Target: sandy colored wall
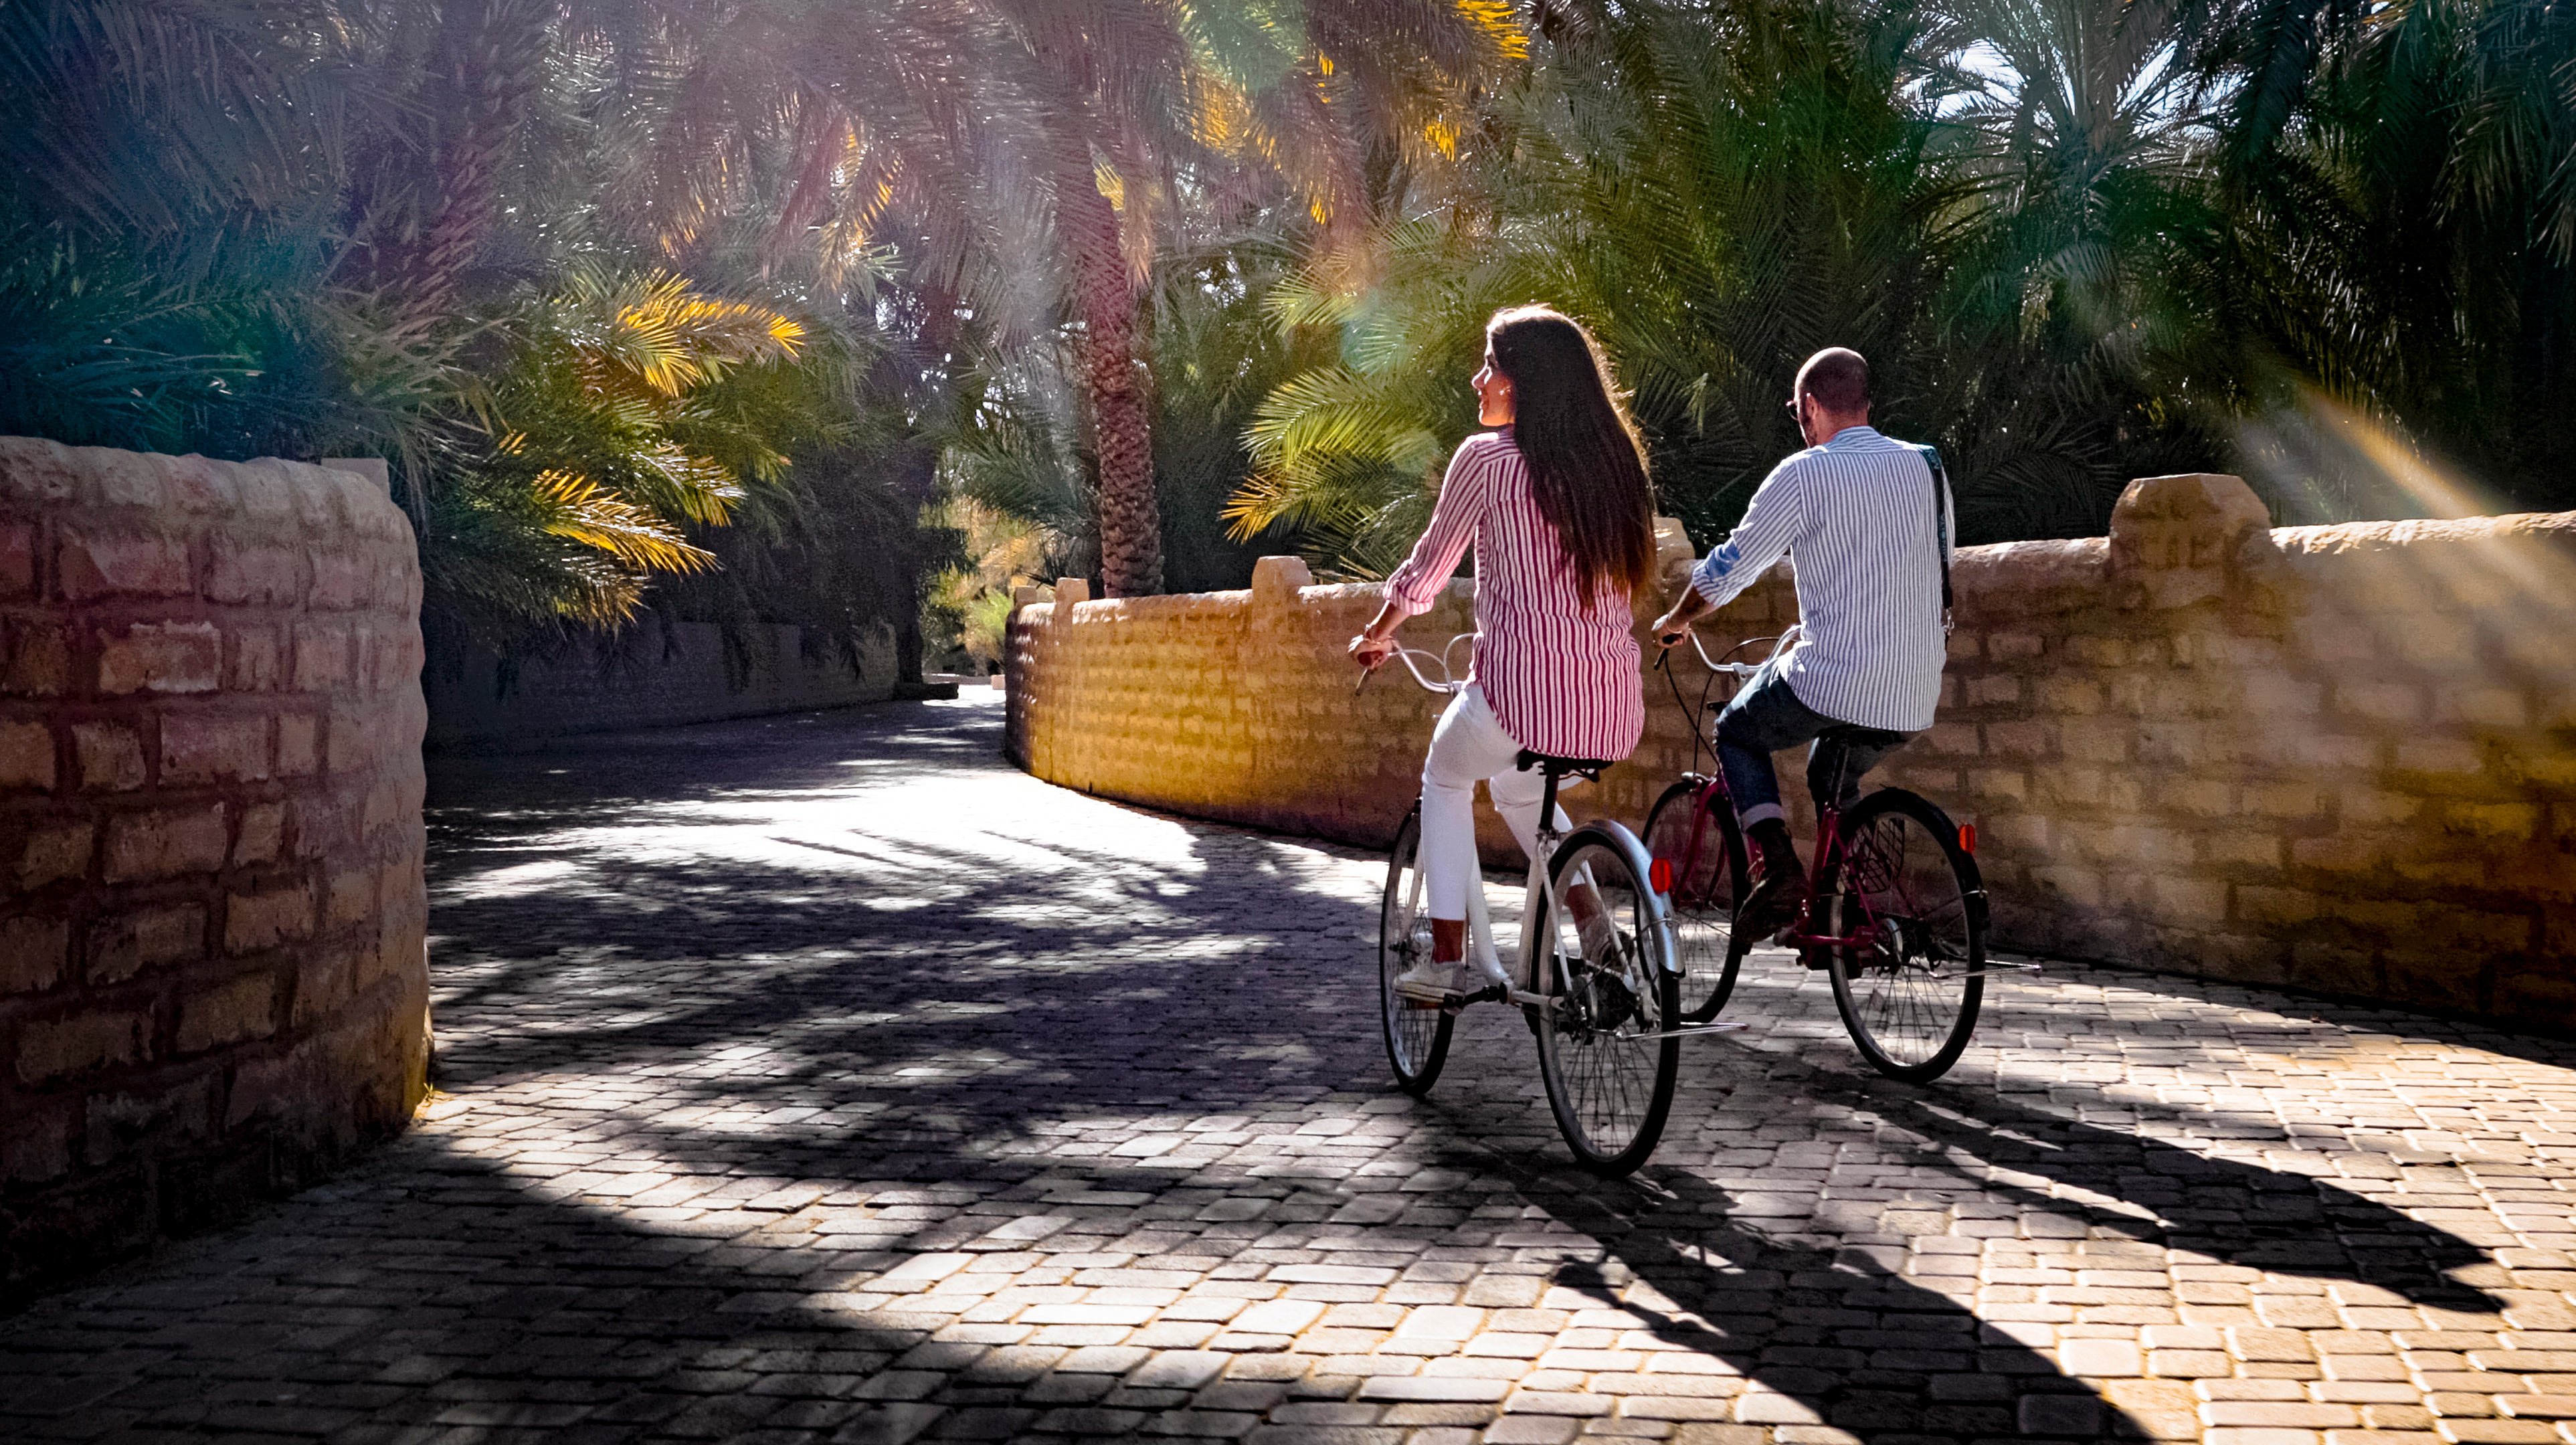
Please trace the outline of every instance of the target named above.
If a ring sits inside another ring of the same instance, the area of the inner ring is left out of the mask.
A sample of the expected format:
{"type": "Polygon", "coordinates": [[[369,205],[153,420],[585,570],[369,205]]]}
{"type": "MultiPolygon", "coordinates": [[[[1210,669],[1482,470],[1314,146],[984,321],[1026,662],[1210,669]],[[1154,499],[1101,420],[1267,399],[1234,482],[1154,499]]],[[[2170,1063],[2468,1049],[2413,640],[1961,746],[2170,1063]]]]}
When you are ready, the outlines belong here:
{"type": "MultiPolygon", "coordinates": [[[[2134,482],[2117,506],[2110,537],[1965,549],[1955,570],[1959,602],[1939,724],[1874,776],[1924,792],[1978,828],[1999,938],[2013,947],[2501,1018],[2528,1027],[2576,1028],[2576,513],[2276,530],[2241,480],[2193,475],[2134,482]]],[[[1038,776],[1098,794],[1206,817],[1360,843],[1382,843],[1410,803],[1438,700],[1386,676],[1355,697],[1343,646],[1379,605],[1376,586],[1307,587],[1294,559],[1265,559],[1252,591],[1073,603],[1034,598],[1012,625],[1010,748],[1038,776]]],[[[1649,734],[1633,759],[1570,803],[1639,823],[1655,792],[1692,762],[1690,732],[1662,677],[1648,674],[1649,734]]],[[[1776,633],[1796,614],[1790,580],[1775,575],[1713,619],[1706,632],[1724,642],[1776,633]]],[[[1405,632],[1417,646],[1468,628],[1467,583],[1405,632]]],[[[1706,673],[1681,663],[1684,691],[1696,698],[1706,673]]],[[[1668,576],[1677,580],[1684,553],[1667,534],[1668,576]]]]}
{"type": "Polygon", "coordinates": [[[254,1197],[306,1183],[359,1144],[401,1128],[422,1094],[429,1039],[424,941],[419,576],[410,526],[381,490],[351,474],[287,462],[217,463],[0,438],[0,1295],[227,1214],[254,1197]]]}

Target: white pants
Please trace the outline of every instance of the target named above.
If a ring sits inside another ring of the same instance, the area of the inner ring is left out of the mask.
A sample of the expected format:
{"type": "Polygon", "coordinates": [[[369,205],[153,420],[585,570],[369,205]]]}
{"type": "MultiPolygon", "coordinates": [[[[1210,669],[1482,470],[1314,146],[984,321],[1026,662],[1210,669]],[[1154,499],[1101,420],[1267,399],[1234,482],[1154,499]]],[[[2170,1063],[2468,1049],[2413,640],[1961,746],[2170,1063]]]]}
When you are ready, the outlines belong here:
{"type": "MultiPolygon", "coordinates": [[[[1493,805],[1526,855],[1537,856],[1537,825],[1545,779],[1538,769],[1519,770],[1514,765],[1521,748],[1497,723],[1479,687],[1470,686],[1455,697],[1436,727],[1422,774],[1420,858],[1425,877],[1429,915],[1436,920],[1458,921],[1467,918],[1467,890],[1472,880],[1481,883],[1472,809],[1474,786],[1479,779],[1487,780],[1493,805]]],[[[1572,826],[1560,807],[1556,822],[1560,830],[1572,826]]]]}

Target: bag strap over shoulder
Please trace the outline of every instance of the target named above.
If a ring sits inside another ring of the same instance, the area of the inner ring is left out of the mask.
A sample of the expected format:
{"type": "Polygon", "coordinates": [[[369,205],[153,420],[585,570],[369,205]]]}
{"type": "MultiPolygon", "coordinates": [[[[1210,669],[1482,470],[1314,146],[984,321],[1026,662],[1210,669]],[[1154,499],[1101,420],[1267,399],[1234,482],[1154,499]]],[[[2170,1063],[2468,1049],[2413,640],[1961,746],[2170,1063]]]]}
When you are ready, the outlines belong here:
{"type": "Polygon", "coordinates": [[[1949,529],[1950,497],[1945,465],[1936,447],[1928,445],[1917,445],[1929,468],[1934,485],[1933,499],[1936,531],[1936,553],[1941,572],[1942,628],[1946,634],[1952,627],[1953,592],[1950,571],[1950,548],[1949,529]]]}

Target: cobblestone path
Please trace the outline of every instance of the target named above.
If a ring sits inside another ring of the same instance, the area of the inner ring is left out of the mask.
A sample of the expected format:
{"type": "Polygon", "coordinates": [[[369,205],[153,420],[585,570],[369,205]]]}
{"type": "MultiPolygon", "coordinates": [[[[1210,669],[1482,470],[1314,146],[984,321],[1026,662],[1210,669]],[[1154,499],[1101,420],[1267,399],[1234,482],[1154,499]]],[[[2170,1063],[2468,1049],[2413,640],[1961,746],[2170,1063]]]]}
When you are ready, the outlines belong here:
{"type": "Polygon", "coordinates": [[[1435,1445],[1608,1437],[1748,1444],[2147,1436],[2233,1443],[2576,1440],[2575,1049],[2389,1013],[2075,965],[1999,989],[1969,1060],[1937,1087],[1905,1088],[1862,1074],[1818,984],[1773,963],[1740,994],[1746,1034],[1691,1046],[1672,1130],[1641,1176],[1607,1187],[1573,1173],[1547,1119],[1526,1031],[1498,1010],[1472,1017],[1432,1102],[1413,1105],[1387,1088],[1364,940],[1378,865],[1362,855],[1142,814],[1035,783],[997,761],[998,708],[978,700],[663,732],[564,753],[446,766],[434,779],[432,943],[444,1092],[413,1131],[334,1183],[0,1322],[0,1437],[874,1441],[1138,1436],[1435,1445]]]}

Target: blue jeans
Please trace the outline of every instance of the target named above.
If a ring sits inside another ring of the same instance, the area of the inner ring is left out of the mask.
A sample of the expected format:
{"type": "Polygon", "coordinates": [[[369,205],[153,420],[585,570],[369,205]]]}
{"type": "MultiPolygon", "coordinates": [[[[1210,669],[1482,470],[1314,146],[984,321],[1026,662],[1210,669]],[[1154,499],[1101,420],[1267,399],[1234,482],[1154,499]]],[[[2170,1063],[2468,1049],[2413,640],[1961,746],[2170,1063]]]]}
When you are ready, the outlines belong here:
{"type": "Polygon", "coordinates": [[[1748,829],[1761,821],[1785,818],[1771,754],[1800,743],[1811,743],[1807,783],[1820,811],[1829,801],[1845,808],[1858,798],[1860,777],[1909,739],[1907,734],[1855,728],[1808,708],[1795,694],[1782,674],[1767,666],[1721,711],[1715,729],[1719,762],[1741,823],[1748,829]],[[1828,730],[1844,730],[1828,738],[1828,730]]]}

